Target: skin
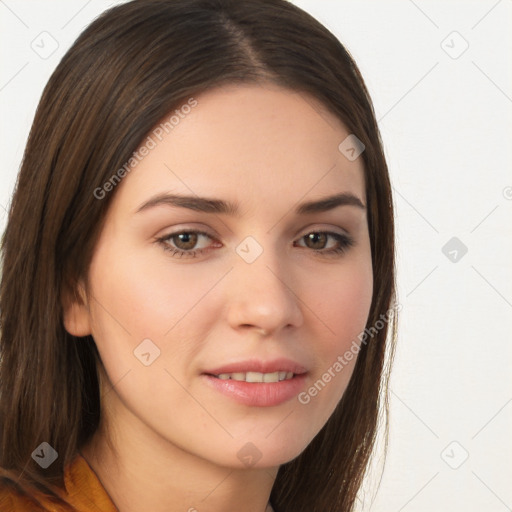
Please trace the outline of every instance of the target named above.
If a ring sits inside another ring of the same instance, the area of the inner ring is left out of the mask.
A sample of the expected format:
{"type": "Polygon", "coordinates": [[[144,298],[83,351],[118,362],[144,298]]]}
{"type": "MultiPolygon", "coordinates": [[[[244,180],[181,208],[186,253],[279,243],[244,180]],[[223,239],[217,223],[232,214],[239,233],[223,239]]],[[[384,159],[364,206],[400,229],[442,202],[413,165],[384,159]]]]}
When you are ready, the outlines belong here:
{"type": "Polygon", "coordinates": [[[102,417],[100,429],[81,451],[120,511],[185,512],[264,512],[279,466],[299,455],[327,421],[344,392],[356,361],[355,357],[306,405],[295,398],[270,408],[242,405],[205,384],[202,372],[234,361],[285,357],[301,363],[309,370],[302,390],[308,390],[349,347],[366,325],[373,289],[371,253],[365,208],[346,205],[325,212],[302,215],[293,213],[297,204],[344,192],[353,194],[366,204],[362,157],[350,162],[337,147],[350,134],[341,122],[311,97],[271,85],[229,85],[197,95],[198,105],[165,136],[117,187],[83,287],[83,300],[65,308],[65,328],[74,335],[93,334],[105,369],[102,379],[102,417]],[[163,193],[187,194],[238,202],[241,215],[211,214],[161,204],[137,213],[137,209],[150,198],[163,193]],[[200,236],[194,248],[206,249],[195,257],[177,256],[164,248],[190,248],[177,237],[160,242],[163,236],[196,229],[209,232],[211,238],[200,236]],[[341,254],[323,255],[325,251],[340,244],[331,236],[307,246],[305,236],[324,231],[349,235],[355,243],[341,254]],[[264,251],[253,263],[246,262],[234,249],[248,236],[252,236],[264,251]],[[147,337],[160,349],[160,355],[147,367],[132,352],[147,337]],[[236,454],[250,441],[262,457],[250,466],[236,454]]]}

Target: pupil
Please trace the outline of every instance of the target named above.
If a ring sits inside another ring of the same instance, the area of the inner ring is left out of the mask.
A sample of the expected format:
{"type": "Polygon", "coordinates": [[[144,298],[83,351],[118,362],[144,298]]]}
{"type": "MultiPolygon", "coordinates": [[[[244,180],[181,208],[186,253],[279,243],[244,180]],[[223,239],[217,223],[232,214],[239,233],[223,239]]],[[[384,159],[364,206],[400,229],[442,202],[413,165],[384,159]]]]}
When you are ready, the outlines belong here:
{"type": "Polygon", "coordinates": [[[182,246],[183,249],[190,249],[196,245],[197,241],[197,235],[193,233],[183,233],[178,235],[178,237],[179,241],[182,246]],[[185,247],[183,247],[184,244],[185,247]]]}
{"type": "MultiPolygon", "coordinates": [[[[309,234],[307,239],[312,242],[313,246],[314,245],[318,244],[319,240],[321,242],[325,242],[324,238],[325,238],[326,235],[325,234],[317,233],[312,233],[310,234],[309,234]]],[[[322,243],[319,245],[323,245],[322,243]]],[[[313,248],[317,248],[319,247],[315,247],[313,248]]]]}

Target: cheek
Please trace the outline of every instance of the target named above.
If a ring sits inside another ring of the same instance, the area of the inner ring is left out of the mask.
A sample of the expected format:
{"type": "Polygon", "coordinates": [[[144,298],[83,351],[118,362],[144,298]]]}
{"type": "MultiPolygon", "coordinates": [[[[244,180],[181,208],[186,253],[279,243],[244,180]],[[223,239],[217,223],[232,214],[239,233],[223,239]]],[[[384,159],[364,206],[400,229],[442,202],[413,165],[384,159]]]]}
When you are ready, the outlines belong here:
{"type": "Polygon", "coordinates": [[[325,348],[332,358],[333,354],[339,355],[345,351],[364,329],[369,315],[373,291],[373,279],[370,259],[360,259],[352,265],[348,265],[340,271],[338,276],[326,285],[322,294],[318,299],[318,314],[321,319],[325,318],[325,323],[330,329],[332,343],[325,343],[325,348]]]}
{"type": "Polygon", "coordinates": [[[160,351],[158,364],[175,359],[176,353],[192,356],[196,347],[188,341],[195,333],[190,324],[196,310],[201,310],[204,322],[208,321],[202,302],[223,274],[223,269],[213,270],[205,265],[184,265],[183,269],[168,260],[164,254],[157,254],[157,258],[135,251],[125,251],[113,244],[106,249],[98,248],[90,268],[90,280],[92,284],[92,301],[93,335],[106,366],[111,366],[116,373],[115,377],[135,361],[133,352],[143,340],[150,339],[160,351]]]}
{"type": "Polygon", "coordinates": [[[329,334],[315,337],[318,342],[316,348],[317,364],[304,392],[297,399],[313,417],[318,429],[327,421],[344,393],[354,369],[360,345],[360,336],[366,326],[371,304],[373,289],[371,262],[370,258],[360,258],[352,264],[340,267],[337,277],[326,282],[322,294],[316,294],[316,307],[314,312],[328,330],[322,329],[329,334]]]}

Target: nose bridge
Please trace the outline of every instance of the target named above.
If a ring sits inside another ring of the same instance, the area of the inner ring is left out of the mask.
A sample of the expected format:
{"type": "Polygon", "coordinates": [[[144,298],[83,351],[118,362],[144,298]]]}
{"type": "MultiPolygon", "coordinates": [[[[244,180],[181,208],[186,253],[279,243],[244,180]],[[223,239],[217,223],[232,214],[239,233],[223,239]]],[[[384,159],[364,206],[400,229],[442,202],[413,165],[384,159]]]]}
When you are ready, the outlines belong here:
{"type": "Polygon", "coordinates": [[[299,326],[302,322],[302,314],[299,301],[293,286],[290,267],[285,266],[284,255],[279,253],[283,248],[277,245],[270,234],[263,235],[247,236],[235,249],[234,271],[232,277],[232,289],[230,294],[229,319],[233,327],[247,325],[265,329],[269,332],[290,325],[299,326]]]}

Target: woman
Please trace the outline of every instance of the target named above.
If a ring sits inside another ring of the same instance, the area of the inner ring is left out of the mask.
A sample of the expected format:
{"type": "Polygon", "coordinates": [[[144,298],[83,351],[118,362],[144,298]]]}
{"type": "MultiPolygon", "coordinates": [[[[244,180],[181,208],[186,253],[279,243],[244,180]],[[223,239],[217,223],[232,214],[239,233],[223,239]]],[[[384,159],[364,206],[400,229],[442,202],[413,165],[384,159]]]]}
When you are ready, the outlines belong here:
{"type": "Polygon", "coordinates": [[[3,270],[0,294],[2,328],[0,386],[2,492],[0,510],[205,511],[351,511],[371,454],[388,375],[385,365],[386,347],[392,357],[395,330],[394,235],[390,182],[371,102],[356,64],[336,38],[309,15],[285,0],[151,0],[129,2],[106,11],[82,33],[49,79],[33,123],[3,239],[3,270]]]}

